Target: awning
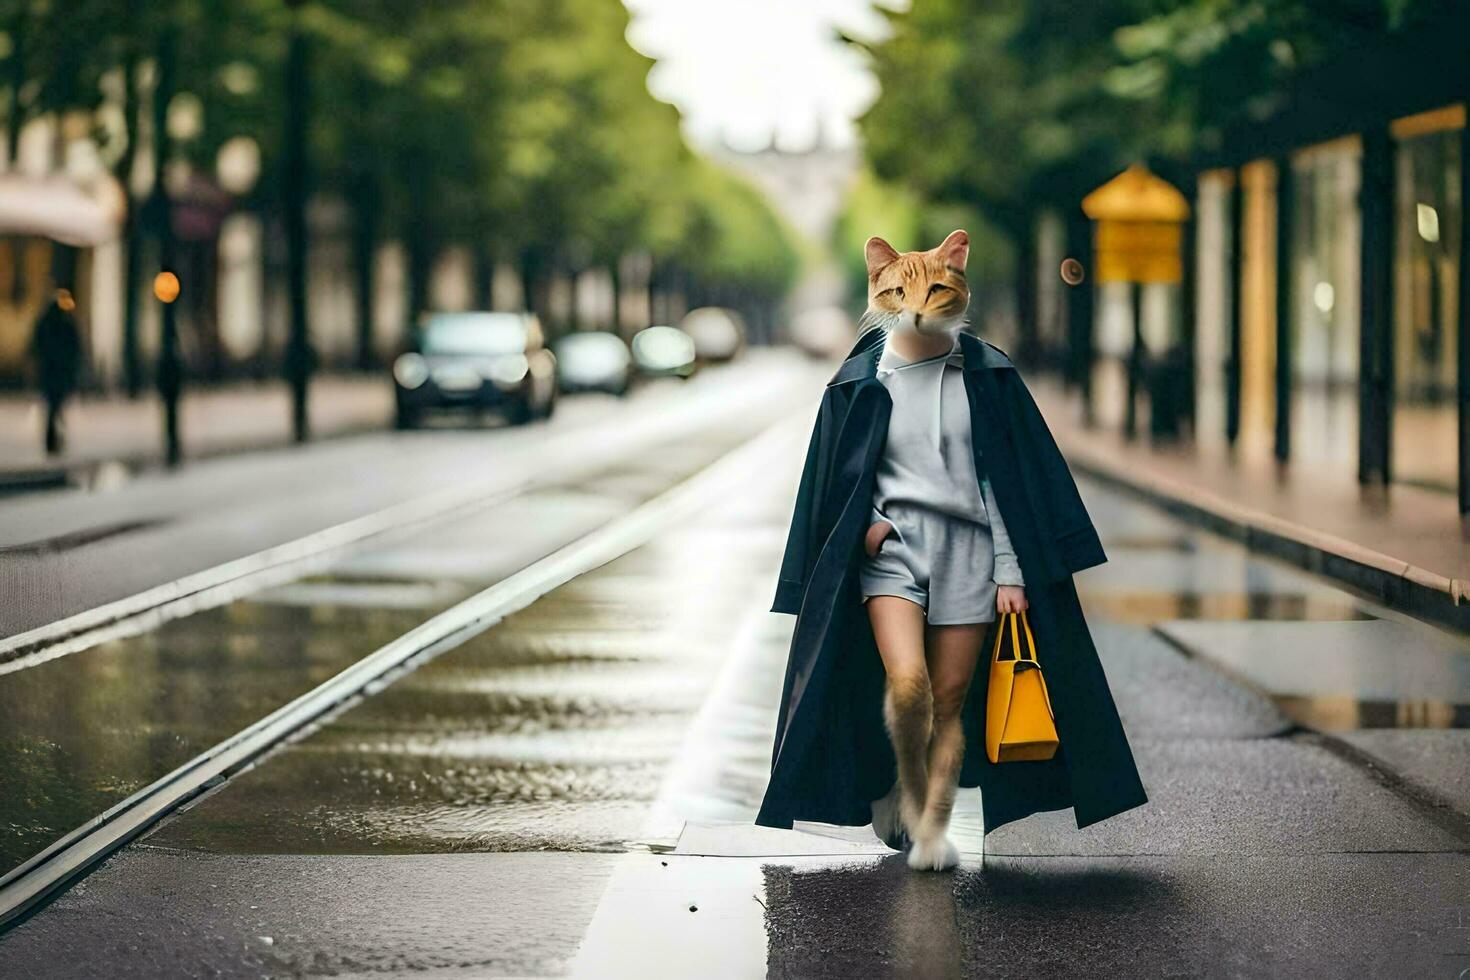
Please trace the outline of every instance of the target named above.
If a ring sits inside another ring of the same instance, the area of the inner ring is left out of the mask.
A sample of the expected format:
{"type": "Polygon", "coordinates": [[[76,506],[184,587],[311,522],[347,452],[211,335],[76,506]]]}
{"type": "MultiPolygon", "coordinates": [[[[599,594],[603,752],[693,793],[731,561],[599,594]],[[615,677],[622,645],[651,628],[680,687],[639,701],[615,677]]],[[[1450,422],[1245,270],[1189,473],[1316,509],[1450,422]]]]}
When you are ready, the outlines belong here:
{"type": "Polygon", "coordinates": [[[75,183],[63,177],[33,177],[15,174],[0,174],[0,236],[22,236],[43,237],[71,246],[90,247],[115,239],[120,232],[122,216],[120,207],[91,194],[75,183]]]}

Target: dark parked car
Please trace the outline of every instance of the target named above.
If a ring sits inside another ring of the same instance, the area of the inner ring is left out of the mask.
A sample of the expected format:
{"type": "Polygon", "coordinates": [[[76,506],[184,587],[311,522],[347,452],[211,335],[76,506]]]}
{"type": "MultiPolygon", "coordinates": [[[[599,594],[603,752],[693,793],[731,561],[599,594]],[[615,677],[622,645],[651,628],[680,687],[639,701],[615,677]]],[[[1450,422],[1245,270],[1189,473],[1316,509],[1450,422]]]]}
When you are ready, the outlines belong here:
{"type": "Polygon", "coordinates": [[[478,413],[488,410],[500,411],[513,425],[552,415],[557,391],[555,356],[545,347],[543,329],[533,314],[501,312],[432,313],[416,332],[412,348],[393,363],[398,428],[415,428],[427,412],[443,410],[478,413]]]}

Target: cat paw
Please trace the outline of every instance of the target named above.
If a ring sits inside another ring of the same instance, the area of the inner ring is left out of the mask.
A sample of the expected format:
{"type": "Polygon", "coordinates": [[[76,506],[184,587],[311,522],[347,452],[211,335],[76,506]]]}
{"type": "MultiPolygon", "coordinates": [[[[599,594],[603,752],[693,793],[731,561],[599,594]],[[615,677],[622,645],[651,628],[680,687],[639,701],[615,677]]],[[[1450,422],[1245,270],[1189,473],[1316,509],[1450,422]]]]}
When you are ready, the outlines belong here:
{"type": "Polygon", "coordinates": [[[907,861],[909,867],[914,870],[931,871],[943,871],[951,869],[958,865],[960,857],[957,847],[946,835],[940,834],[934,836],[915,840],[908,854],[907,861]]]}
{"type": "Polygon", "coordinates": [[[885,845],[894,850],[903,850],[903,827],[900,812],[900,788],[896,782],[894,786],[884,797],[871,803],[873,829],[876,835],[885,845]]]}

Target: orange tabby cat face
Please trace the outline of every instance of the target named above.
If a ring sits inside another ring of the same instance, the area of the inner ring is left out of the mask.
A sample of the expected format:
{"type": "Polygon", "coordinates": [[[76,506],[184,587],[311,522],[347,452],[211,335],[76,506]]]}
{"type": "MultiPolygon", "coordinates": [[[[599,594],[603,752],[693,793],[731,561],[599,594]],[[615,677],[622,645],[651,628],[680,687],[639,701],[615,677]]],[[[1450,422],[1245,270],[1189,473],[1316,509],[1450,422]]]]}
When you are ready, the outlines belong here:
{"type": "Polygon", "coordinates": [[[970,297],[964,273],[969,247],[968,234],[962,230],[955,230],[934,250],[899,253],[880,237],[869,238],[865,248],[868,276],[868,309],[864,318],[867,323],[881,325],[886,329],[909,328],[928,335],[955,330],[961,325],[970,297]]]}

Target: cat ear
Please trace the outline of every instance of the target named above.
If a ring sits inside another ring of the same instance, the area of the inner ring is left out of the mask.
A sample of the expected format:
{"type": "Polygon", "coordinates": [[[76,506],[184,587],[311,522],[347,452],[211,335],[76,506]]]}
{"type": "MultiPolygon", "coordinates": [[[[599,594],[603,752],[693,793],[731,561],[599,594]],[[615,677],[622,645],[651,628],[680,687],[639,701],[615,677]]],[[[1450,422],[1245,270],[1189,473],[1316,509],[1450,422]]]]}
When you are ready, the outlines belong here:
{"type": "Polygon", "coordinates": [[[958,272],[964,272],[967,262],[970,242],[967,232],[963,230],[955,230],[949,234],[945,240],[935,251],[948,267],[958,272]]]}
{"type": "Polygon", "coordinates": [[[875,236],[868,239],[865,246],[865,256],[869,277],[873,276],[897,259],[899,254],[890,244],[880,237],[875,236]]]}

